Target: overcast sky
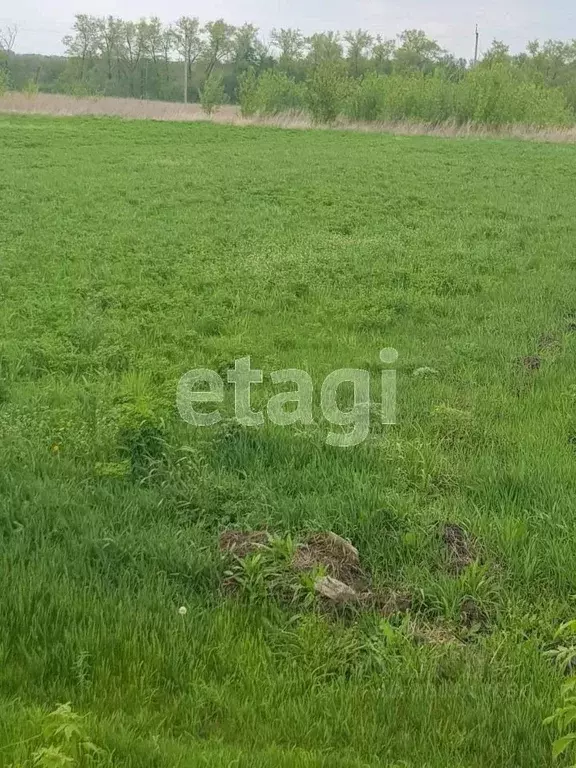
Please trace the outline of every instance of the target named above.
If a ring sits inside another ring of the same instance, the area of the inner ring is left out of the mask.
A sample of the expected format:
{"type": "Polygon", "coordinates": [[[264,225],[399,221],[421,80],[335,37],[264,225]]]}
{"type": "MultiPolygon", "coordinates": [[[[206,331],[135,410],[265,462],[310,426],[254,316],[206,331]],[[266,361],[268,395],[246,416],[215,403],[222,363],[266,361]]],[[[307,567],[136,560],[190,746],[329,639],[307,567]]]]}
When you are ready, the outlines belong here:
{"type": "Polygon", "coordinates": [[[251,22],[259,26],[264,37],[274,27],[298,27],[307,34],[328,29],[342,30],[364,28],[387,37],[393,37],[405,28],[420,28],[439,41],[443,46],[459,56],[471,58],[473,52],[475,23],[479,24],[481,35],[481,48],[486,49],[494,38],[505,40],[515,50],[521,50],[530,39],[576,38],[576,4],[571,0],[552,0],[547,3],[537,0],[482,0],[476,5],[466,0],[315,0],[164,0],[32,0],[12,2],[9,14],[7,1],[0,6],[0,26],[17,23],[19,32],[15,49],[20,52],[59,53],[63,51],[61,39],[70,29],[76,12],[104,15],[112,14],[127,19],[136,19],[142,16],[158,15],[167,23],[182,15],[198,16],[203,21],[220,17],[233,24],[251,22]]]}

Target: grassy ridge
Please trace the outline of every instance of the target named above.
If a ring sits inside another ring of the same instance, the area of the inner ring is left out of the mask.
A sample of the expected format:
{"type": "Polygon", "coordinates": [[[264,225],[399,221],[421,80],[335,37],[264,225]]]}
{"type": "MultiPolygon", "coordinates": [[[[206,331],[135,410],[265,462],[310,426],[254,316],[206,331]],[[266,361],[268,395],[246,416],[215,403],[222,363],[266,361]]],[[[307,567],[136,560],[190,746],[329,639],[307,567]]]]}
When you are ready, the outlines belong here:
{"type": "Polygon", "coordinates": [[[87,714],[91,738],[114,755],[115,766],[285,765],[540,766],[549,763],[550,735],[541,721],[554,707],[561,676],[543,656],[559,622],[573,617],[576,588],[574,435],[576,284],[573,148],[502,141],[470,141],[81,119],[1,118],[2,214],[0,221],[0,452],[0,764],[24,760],[33,749],[42,711],[63,700],[87,714]],[[204,366],[223,371],[245,354],[267,375],[253,400],[262,405],[275,391],[267,374],[280,368],[305,368],[318,386],[335,367],[369,368],[378,401],[379,349],[392,346],[400,352],[398,367],[399,425],[385,429],[374,419],[370,439],[352,452],[329,448],[320,411],[314,428],[195,430],[182,423],[175,409],[176,384],[187,369],[204,366]],[[382,632],[380,617],[366,613],[351,622],[279,607],[272,600],[254,605],[221,596],[217,534],[224,526],[263,527],[283,533],[331,529],[353,540],[379,588],[403,588],[413,594],[412,624],[440,629],[452,641],[416,644],[399,616],[392,637],[382,632]],[[478,537],[482,565],[450,574],[436,524],[457,522],[478,537]],[[466,634],[461,624],[461,605],[471,597],[486,616],[485,630],[466,634]],[[539,355],[540,370],[529,370],[520,360],[539,355]],[[414,377],[421,367],[434,368],[438,375],[414,377]]]}

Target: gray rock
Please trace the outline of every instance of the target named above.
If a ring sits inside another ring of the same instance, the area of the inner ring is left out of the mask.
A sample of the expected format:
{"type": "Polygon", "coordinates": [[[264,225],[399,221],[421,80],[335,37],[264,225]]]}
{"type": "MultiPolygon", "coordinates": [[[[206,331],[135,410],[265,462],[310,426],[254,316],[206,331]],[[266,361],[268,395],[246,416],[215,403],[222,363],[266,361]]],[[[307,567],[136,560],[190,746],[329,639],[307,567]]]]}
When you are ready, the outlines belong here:
{"type": "Polygon", "coordinates": [[[354,589],[342,582],[329,576],[325,576],[317,580],[315,584],[315,589],[318,594],[336,604],[342,604],[352,602],[357,600],[358,596],[354,589]]]}

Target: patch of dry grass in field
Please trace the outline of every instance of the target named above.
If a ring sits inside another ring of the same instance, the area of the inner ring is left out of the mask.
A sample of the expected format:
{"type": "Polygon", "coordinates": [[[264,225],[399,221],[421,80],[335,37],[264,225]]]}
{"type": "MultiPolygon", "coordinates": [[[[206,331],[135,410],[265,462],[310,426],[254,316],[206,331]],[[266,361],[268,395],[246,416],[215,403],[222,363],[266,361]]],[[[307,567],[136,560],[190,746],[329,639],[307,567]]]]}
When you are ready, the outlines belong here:
{"type": "MultiPolygon", "coordinates": [[[[198,104],[186,104],[123,98],[101,97],[76,97],[58,94],[41,94],[29,95],[18,92],[9,92],[0,98],[0,112],[34,113],[58,116],[98,115],[107,116],[115,116],[133,119],[146,119],[180,121],[190,121],[208,119],[198,104]]],[[[218,112],[217,119],[226,122],[233,120],[238,114],[237,107],[225,106],[218,112]]]]}
{"type": "Polygon", "coordinates": [[[57,116],[114,116],[130,119],[144,119],[166,121],[210,121],[229,124],[274,126],[279,128],[302,129],[316,128],[321,129],[333,128],[363,132],[376,132],[403,135],[429,135],[443,137],[512,138],[533,141],[564,143],[576,143],[576,126],[568,128],[542,128],[535,126],[513,125],[497,128],[472,124],[458,125],[452,122],[433,124],[406,121],[392,122],[354,122],[341,118],[332,126],[314,124],[307,115],[300,113],[284,114],[272,117],[259,117],[243,118],[235,105],[224,105],[210,118],[203,112],[199,104],[184,104],[169,102],[107,97],[75,97],[58,94],[42,94],[29,95],[17,92],[9,92],[0,98],[0,113],[33,113],[57,116]]]}

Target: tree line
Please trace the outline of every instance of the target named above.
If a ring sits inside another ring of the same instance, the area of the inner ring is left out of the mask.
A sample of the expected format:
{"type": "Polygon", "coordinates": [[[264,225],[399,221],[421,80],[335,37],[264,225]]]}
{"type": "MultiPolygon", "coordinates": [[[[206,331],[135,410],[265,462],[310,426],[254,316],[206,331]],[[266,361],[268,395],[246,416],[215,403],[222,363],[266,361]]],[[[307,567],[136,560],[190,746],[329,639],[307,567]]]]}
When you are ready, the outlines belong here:
{"type": "Polygon", "coordinates": [[[360,29],[343,33],[330,31],[306,36],[298,29],[274,29],[266,42],[252,23],[236,27],[220,19],[202,24],[197,17],[182,16],[174,24],[165,24],[157,17],[133,21],[78,13],[70,34],[64,38],[65,57],[13,54],[15,30],[0,30],[1,76],[6,87],[83,95],[99,95],[179,101],[204,100],[209,110],[224,101],[240,103],[245,113],[273,113],[287,109],[306,109],[324,119],[340,113],[363,119],[406,117],[420,119],[481,119],[498,111],[497,121],[505,118],[511,107],[522,121],[530,118],[529,101],[537,102],[534,118],[547,111],[554,122],[570,120],[576,108],[576,41],[531,41],[523,53],[513,55],[505,44],[495,40],[478,64],[452,55],[421,30],[407,30],[390,39],[360,29]]]}
{"type": "Polygon", "coordinates": [[[323,62],[345,62],[350,76],[358,78],[369,71],[387,73],[393,71],[431,71],[439,66],[453,73],[466,70],[467,62],[452,56],[420,30],[407,30],[395,39],[383,39],[364,30],[320,33],[307,37],[298,29],[274,29],[266,44],[253,24],[236,27],[220,19],[202,25],[197,17],[182,16],[174,24],[164,25],[157,16],[135,22],[117,18],[77,14],[71,33],[64,38],[66,57],[12,56],[13,79],[33,78],[41,90],[172,100],[196,100],[204,82],[215,70],[222,76],[225,92],[231,100],[235,96],[239,77],[250,68],[259,73],[272,69],[284,72],[299,82],[305,80],[310,71],[323,62]]]}

